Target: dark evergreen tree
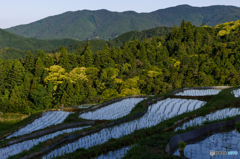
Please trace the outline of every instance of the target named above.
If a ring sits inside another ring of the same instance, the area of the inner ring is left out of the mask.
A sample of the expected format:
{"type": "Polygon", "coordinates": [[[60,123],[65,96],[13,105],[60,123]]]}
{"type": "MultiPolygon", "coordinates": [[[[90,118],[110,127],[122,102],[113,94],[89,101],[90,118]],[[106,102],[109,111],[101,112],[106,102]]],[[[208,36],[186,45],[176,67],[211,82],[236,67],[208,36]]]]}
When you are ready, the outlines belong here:
{"type": "Polygon", "coordinates": [[[70,63],[68,55],[67,50],[65,47],[61,47],[59,50],[60,54],[61,54],[59,59],[59,63],[58,64],[64,68],[68,73],[71,69],[70,63]]]}
{"type": "Polygon", "coordinates": [[[46,61],[47,56],[45,52],[41,50],[39,50],[37,54],[36,59],[39,59],[40,58],[44,65],[45,59],[46,61]]]}
{"type": "Polygon", "coordinates": [[[47,58],[46,56],[45,64],[44,62],[45,67],[49,68],[50,66],[54,65],[54,64],[56,60],[55,59],[54,60],[52,56],[48,56],[47,58]]]}
{"type": "Polygon", "coordinates": [[[0,65],[0,97],[3,93],[4,94],[5,89],[5,85],[4,84],[6,76],[5,71],[3,65],[0,65]]]}
{"type": "Polygon", "coordinates": [[[12,70],[10,71],[8,79],[10,84],[11,84],[10,87],[11,88],[12,88],[16,85],[18,86],[22,84],[24,75],[25,74],[25,70],[21,63],[19,62],[21,61],[15,60],[15,62],[14,62],[12,70]]]}
{"type": "Polygon", "coordinates": [[[94,61],[92,52],[90,48],[90,42],[87,42],[84,48],[83,55],[84,53],[84,58],[85,66],[87,67],[91,67],[93,65],[93,61],[94,61]]]}
{"type": "Polygon", "coordinates": [[[33,68],[34,70],[35,63],[33,54],[29,51],[28,52],[26,56],[24,65],[25,71],[29,71],[32,72],[33,68]]]}
{"type": "Polygon", "coordinates": [[[84,88],[83,81],[79,79],[80,80],[77,80],[75,85],[74,87],[75,91],[74,89],[74,94],[72,98],[74,105],[76,105],[81,104],[81,103],[86,97],[84,88]]]}
{"type": "Polygon", "coordinates": [[[78,45],[77,55],[80,56],[82,55],[82,50],[81,45],[78,45]]]}
{"type": "Polygon", "coordinates": [[[46,89],[40,84],[38,84],[36,90],[35,88],[32,92],[31,90],[31,95],[30,93],[32,100],[33,98],[34,105],[37,107],[34,109],[39,110],[43,110],[49,108],[45,106],[45,98],[47,98],[47,94],[48,96],[46,89]]]}

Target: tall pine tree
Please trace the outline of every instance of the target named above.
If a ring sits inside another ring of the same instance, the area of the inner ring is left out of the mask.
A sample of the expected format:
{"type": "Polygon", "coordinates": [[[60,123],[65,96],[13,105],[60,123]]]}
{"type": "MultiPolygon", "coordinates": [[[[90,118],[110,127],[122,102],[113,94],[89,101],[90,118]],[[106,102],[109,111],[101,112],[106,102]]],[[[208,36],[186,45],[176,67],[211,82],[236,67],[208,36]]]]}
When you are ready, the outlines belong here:
{"type": "Polygon", "coordinates": [[[84,52],[83,50],[85,65],[86,67],[90,67],[93,66],[93,56],[92,52],[90,48],[90,42],[87,42],[84,48],[84,52]]]}
{"type": "Polygon", "coordinates": [[[26,56],[24,65],[25,71],[27,71],[32,72],[32,71],[34,68],[35,63],[33,54],[29,51],[28,52],[26,56]]]}

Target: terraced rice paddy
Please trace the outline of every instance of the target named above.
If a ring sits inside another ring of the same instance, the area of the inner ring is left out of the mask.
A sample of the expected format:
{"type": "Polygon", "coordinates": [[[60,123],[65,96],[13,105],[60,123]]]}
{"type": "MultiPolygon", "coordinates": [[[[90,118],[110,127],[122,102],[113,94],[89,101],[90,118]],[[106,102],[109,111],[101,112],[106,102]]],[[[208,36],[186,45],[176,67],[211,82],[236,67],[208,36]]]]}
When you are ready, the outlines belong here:
{"type": "Polygon", "coordinates": [[[50,134],[44,136],[37,139],[30,140],[24,141],[20,143],[15,144],[4,148],[0,148],[0,158],[2,159],[6,159],[10,156],[12,156],[22,152],[25,150],[27,151],[34,146],[40,144],[38,143],[43,142],[58,136],[65,133],[69,133],[84,129],[85,128],[92,127],[90,126],[87,126],[83,127],[73,128],[67,129],[50,134]]]}
{"type": "Polygon", "coordinates": [[[95,158],[96,159],[119,159],[123,157],[124,157],[124,156],[131,147],[132,146],[127,146],[125,147],[124,147],[120,149],[113,151],[109,151],[107,154],[101,155],[95,158]]]}
{"type": "Polygon", "coordinates": [[[60,148],[56,149],[45,156],[43,156],[44,159],[47,158],[51,158],[55,156],[62,156],[62,155],[74,152],[76,149],[83,148],[87,149],[90,147],[105,143],[106,142],[110,139],[113,138],[117,139],[125,135],[128,135],[132,133],[136,130],[137,130],[154,126],[158,124],[162,121],[173,117],[177,115],[179,115],[185,112],[192,111],[199,108],[203,106],[206,102],[196,100],[180,99],[172,98],[167,98],[167,99],[159,101],[155,104],[152,105],[148,107],[148,110],[145,115],[138,119],[133,120],[110,128],[105,128],[98,132],[84,137],[72,143],[67,144],[63,146],[60,148]]]}
{"type": "Polygon", "coordinates": [[[82,113],[84,114],[79,115],[80,118],[92,120],[112,120],[120,118],[129,114],[134,107],[141,101],[145,99],[143,98],[131,98],[129,99],[125,99],[121,101],[114,103],[102,108],[96,110],[92,112],[82,113]]]}
{"type": "MultiPolygon", "coordinates": [[[[237,130],[234,130],[230,132],[218,133],[213,135],[207,138],[206,139],[195,144],[186,145],[184,152],[184,155],[189,158],[194,159],[201,159],[210,158],[210,151],[212,150],[217,151],[239,151],[240,145],[240,135],[237,130]]],[[[211,157],[213,159],[240,159],[240,155],[233,156],[231,155],[215,155],[211,157]]],[[[174,155],[180,156],[179,149],[175,151],[174,155]]]]}
{"type": "Polygon", "coordinates": [[[177,131],[179,129],[186,129],[187,127],[196,126],[198,123],[198,125],[202,125],[203,122],[208,121],[212,121],[220,119],[223,119],[228,117],[232,117],[238,115],[240,115],[240,110],[239,108],[235,108],[229,109],[231,108],[227,108],[225,109],[216,111],[216,112],[206,115],[207,116],[198,117],[194,119],[190,120],[190,121],[185,123],[180,127],[175,128],[174,132],[175,131],[177,131]]]}
{"type": "Polygon", "coordinates": [[[174,95],[183,96],[201,96],[214,95],[218,94],[221,90],[222,89],[209,89],[201,90],[197,90],[193,89],[195,90],[184,90],[183,92],[179,92],[174,95]]]}
{"type": "Polygon", "coordinates": [[[31,133],[38,130],[43,129],[50,126],[56,125],[61,123],[67,118],[69,114],[71,114],[72,113],[61,111],[50,111],[46,112],[39,118],[35,120],[31,123],[17,131],[7,137],[6,139],[10,139],[10,138],[27,134],[31,133]]]}
{"type": "Polygon", "coordinates": [[[236,98],[240,96],[240,89],[235,89],[237,90],[233,90],[232,92],[236,98]]]}

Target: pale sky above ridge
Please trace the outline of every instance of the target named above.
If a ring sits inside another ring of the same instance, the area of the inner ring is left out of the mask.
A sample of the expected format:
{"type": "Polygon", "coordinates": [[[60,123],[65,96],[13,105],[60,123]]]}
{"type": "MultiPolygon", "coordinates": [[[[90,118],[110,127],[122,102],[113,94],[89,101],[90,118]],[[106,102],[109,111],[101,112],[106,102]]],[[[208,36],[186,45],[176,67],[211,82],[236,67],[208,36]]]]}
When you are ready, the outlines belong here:
{"type": "Polygon", "coordinates": [[[173,7],[178,5],[187,4],[191,6],[198,7],[204,7],[214,5],[229,5],[233,6],[240,7],[240,0],[203,0],[199,1],[193,0],[161,0],[43,0],[39,1],[33,0],[0,0],[1,7],[0,12],[0,28],[4,29],[18,25],[30,23],[47,17],[57,15],[69,11],[75,11],[87,9],[88,10],[95,10],[106,9],[110,11],[122,12],[125,11],[134,11],[138,13],[142,13],[143,12],[148,13],[160,9],[164,9],[169,7],[173,7]]]}

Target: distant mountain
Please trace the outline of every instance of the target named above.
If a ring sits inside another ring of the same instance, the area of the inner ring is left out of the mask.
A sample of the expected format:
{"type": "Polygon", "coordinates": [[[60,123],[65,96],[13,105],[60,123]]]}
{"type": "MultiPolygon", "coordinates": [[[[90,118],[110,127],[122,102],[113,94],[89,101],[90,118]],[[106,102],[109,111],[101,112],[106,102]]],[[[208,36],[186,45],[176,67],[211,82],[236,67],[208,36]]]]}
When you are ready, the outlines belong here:
{"type": "Polygon", "coordinates": [[[41,50],[48,49],[54,49],[61,46],[66,46],[74,43],[78,40],[71,39],[67,39],[55,40],[54,39],[50,40],[41,40],[33,38],[27,38],[15,35],[4,30],[0,29],[0,49],[3,49],[7,47],[13,48],[21,50],[32,50],[43,49],[41,50]]]}
{"type": "Polygon", "coordinates": [[[107,40],[112,39],[117,36],[126,32],[132,31],[134,30],[139,31],[148,29],[160,26],[167,26],[172,27],[175,25],[179,26],[183,18],[187,21],[190,21],[193,25],[198,26],[202,25],[203,22],[206,25],[212,26],[229,21],[235,21],[240,19],[240,8],[232,6],[220,6],[198,7],[194,7],[187,5],[182,5],[178,6],[165,9],[161,9],[150,13],[137,13],[132,11],[120,12],[113,12],[106,10],[102,10],[92,11],[86,10],[71,12],[67,12],[59,15],[51,16],[35,22],[29,24],[16,26],[5,30],[21,36],[32,38],[45,39],[56,39],[69,38],[81,40],[94,39],[98,39],[107,40]]]}

